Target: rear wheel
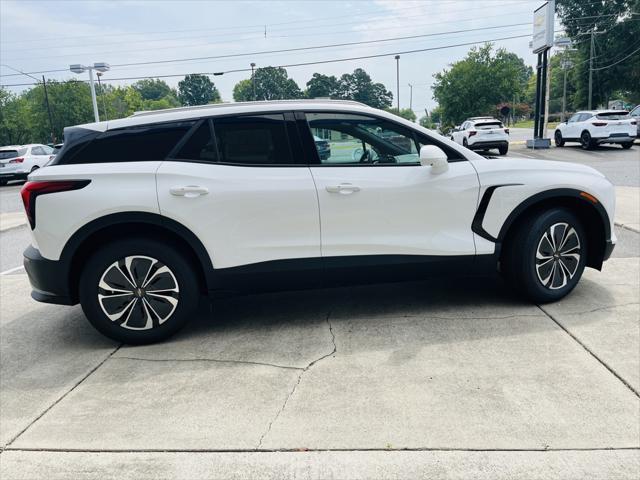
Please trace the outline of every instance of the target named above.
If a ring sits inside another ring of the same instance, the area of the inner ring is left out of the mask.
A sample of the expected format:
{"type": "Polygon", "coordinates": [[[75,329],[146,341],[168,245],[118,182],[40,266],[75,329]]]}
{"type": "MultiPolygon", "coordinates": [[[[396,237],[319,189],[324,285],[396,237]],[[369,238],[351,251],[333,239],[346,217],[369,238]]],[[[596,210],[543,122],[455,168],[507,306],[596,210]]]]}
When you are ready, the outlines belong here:
{"type": "Polygon", "coordinates": [[[508,148],[509,150],[508,144],[499,147],[499,151],[500,155],[506,155],[508,152],[508,148]]]}
{"type": "Polygon", "coordinates": [[[502,270],[507,282],[532,301],[538,303],[550,302],[562,298],[575,288],[585,268],[587,251],[587,242],[583,227],[577,217],[569,211],[561,208],[557,208],[540,212],[520,223],[514,234],[509,236],[502,259],[502,270]]]}
{"type": "Polygon", "coordinates": [[[627,143],[622,143],[621,145],[623,149],[629,149],[633,146],[633,142],[625,142],[627,143]]]}
{"type": "Polygon", "coordinates": [[[465,148],[469,148],[468,146],[468,142],[466,138],[463,138],[463,145],[465,148]]]}
{"type": "Polygon", "coordinates": [[[556,131],[554,135],[555,145],[558,147],[563,147],[565,143],[565,142],[560,131],[556,131]]]}
{"type": "Polygon", "coordinates": [[[183,327],[195,312],[199,298],[198,280],[193,267],[188,260],[166,245],[146,238],[135,238],[109,244],[98,250],[88,261],[81,275],[79,292],[82,308],[89,321],[95,328],[108,337],[117,341],[130,344],[143,344],[156,342],[167,338],[183,327]]]}
{"type": "Polygon", "coordinates": [[[589,132],[585,130],[585,131],[582,132],[581,137],[581,144],[582,148],[587,150],[593,148],[593,142],[591,136],[589,132]]]}

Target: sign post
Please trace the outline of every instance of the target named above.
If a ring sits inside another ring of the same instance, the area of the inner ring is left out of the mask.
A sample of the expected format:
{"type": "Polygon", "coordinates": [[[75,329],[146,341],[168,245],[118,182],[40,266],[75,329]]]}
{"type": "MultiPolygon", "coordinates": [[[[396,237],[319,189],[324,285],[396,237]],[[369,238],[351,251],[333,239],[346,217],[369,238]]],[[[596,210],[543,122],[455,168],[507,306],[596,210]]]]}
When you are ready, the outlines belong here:
{"type": "Polygon", "coordinates": [[[534,11],[533,26],[533,38],[532,43],[533,53],[538,54],[536,69],[536,95],[534,111],[534,132],[533,139],[527,140],[527,148],[549,148],[551,142],[546,136],[546,119],[548,110],[547,106],[548,90],[548,81],[549,51],[553,45],[554,39],[555,0],[550,0],[534,11]]]}

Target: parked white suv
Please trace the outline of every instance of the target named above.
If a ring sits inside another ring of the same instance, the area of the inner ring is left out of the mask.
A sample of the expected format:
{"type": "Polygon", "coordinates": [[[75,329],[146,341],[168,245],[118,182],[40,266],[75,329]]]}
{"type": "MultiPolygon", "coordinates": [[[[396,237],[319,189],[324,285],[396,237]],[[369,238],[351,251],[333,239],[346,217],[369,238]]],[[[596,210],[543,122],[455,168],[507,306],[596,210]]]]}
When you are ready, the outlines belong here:
{"type": "Polygon", "coordinates": [[[555,145],[561,148],[567,141],[580,142],[583,148],[589,149],[603,143],[619,144],[626,149],[631,148],[637,133],[637,120],[630,116],[627,111],[612,110],[588,111],[577,112],[564,123],[558,125],[554,133],[555,145]]]}
{"type": "Polygon", "coordinates": [[[347,101],[284,101],[211,105],[138,114],[130,118],[65,128],[65,144],[50,166],[31,175],[21,192],[34,240],[25,252],[25,266],[33,288],[32,297],[38,301],[71,305],[80,302],[89,321],[106,336],[128,343],[154,342],[172,334],[192,317],[200,294],[233,291],[249,291],[416,278],[432,273],[486,274],[500,270],[511,284],[537,303],[560,299],[575,287],[586,265],[599,270],[614,248],[614,189],[606,177],[589,167],[567,163],[522,159],[487,159],[396,115],[347,101]],[[314,136],[330,143],[320,156],[314,136]]]}
{"type": "Polygon", "coordinates": [[[0,147],[0,185],[6,185],[7,181],[15,180],[26,179],[29,174],[37,169],[46,165],[50,158],[53,149],[47,145],[37,144],[30,144],[28,145],[0,147]]]}
{"type": "Polygon", "coordinates": [[[501,156],[508,154],[509,140],[509,129],[504,127],[502,122],[492,117],[473,117],[468,119],[459,126],[454,129],[451,134],[451,140],[472,150],[481,150],[498,149],[501,156]]]}

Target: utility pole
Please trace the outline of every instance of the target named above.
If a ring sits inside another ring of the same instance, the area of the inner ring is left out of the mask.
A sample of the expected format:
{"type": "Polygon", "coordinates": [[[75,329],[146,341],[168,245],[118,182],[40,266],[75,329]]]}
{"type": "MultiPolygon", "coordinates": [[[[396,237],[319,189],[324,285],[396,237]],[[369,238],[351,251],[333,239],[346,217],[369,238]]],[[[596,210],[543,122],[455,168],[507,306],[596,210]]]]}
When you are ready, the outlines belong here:
{"type": "Polygon", "coordinates": [[[408,83],[408,85],[410,88],[410,104],[409,109],[412,110],[412,95],[413,85],[410,83],[408,83]]]}
{"type": "Polygon", "coordinates": [[[253,97],[253,101],[256,101],[256,92],[255,73],[255,68],[256,64],[252,62],[250,64],[252,72],[252,85],[253,97]]]}
{"type": "Polygon", "coordinates": [[[396,62],[397,78],[397,105],[398,115],[400,111],[400,103],[399,84],[399,63],[400,55],[396,55],[395,58],[396,62]]]}
{"type": "Polygon", "coordinates": [[[103,113],[106,121],[108,119],[106,104],[104,95],[104,91],[102,90],[101,83],[101,76],[104,74],[100,72],[97,72],[96,76],[97,76],[101,99],[102,99],[103,107],[103,113]]]}
{"type": "MultiPolygon", "coordinates": [[[[55,139],[53,127],[52,116],[48,95],[46,81],[44,75],[42,77],[43,86],[44,90],[45,102],[48,114],[49,123],[50,131],[50,142],[54,144],[55,139]]],[[[1,64],[4,66],[16,72],[29,77],[33,79],[37,82],[41,81],[37,78],[27,73],[12,67],[6,64],[1,64]]]]}

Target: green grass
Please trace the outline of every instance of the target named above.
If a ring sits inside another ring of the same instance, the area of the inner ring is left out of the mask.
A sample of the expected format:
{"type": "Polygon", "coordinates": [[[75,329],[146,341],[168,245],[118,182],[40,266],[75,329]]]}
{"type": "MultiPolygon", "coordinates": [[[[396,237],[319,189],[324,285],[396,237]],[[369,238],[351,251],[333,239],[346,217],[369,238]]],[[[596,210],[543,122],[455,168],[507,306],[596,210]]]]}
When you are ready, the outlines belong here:
{"type": "MultiPolygon", "coordinates": [[[[527,120],[525,121],[521,121],[517,122],[513,125],[511,125],[515,128],[533,128],[534,124],[533,120],[527,120]]],[[[548,129],[555,129],[559,122],[549,122],[548,125],[548,129]]]]}

